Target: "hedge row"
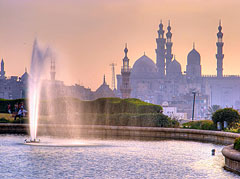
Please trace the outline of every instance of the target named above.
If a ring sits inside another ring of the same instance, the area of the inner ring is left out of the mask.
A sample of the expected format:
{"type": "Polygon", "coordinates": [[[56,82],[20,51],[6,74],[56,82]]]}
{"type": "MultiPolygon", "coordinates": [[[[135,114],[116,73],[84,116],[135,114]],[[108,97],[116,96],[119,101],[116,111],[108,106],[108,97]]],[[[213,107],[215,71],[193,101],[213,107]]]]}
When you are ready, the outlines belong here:
{"type": "MultiPolygon", "coordinates": [[[[157,105],[149,103],[144,102],[138,99],[132,98],[127,99],[113,98],[100,98],[96,100],[90,101],[82,101],[78,99],[72,98],[59,98],[49,101],[41,101],[40,105],[42,114],[46,114],[49,113],[49,106],[54,112],[55,113],[60,113],[58,112],[65,113],[73,110],[75,111],[85,113],[103,113],[101,114],[107,113],[111,114],[120,113],[159,113],[162,109],[161,105],[157,105]]],[[[27,108],[27,103],[26,99],[22,99],[10,100],[0,99],[0,113],[7,113],[7,107],[9,103],[11,105],[11,109],[14,110],[14,105],[19,103],[24,102],[25,107],[27,108]]]]}
{"type": "MultiPolygon", "coordinates": [[[[53,116],[47,117],[40,117],[39,122],[39,123],[46,124],[69,124],[74,125],[72,124],[81,125],[101,125],[122,126],[128,126],[149,127],[179,127],[179,125],[178,121],[174,120],[172,120],[166,116],[162,114],[152,114],[154,113],[146,114],[142,114],[124,113],[114,114],[82,113],[81,114],[77,114],[71,115],[61,114],[53,116]]],[[[0,118],[0,123],[28,123],[28,119],[26,118],[19,120],[19,119],[15,121],[14,120],[10,121],[4,118],[0,118]]]]}
{"type": "Polygon", "coordinates": [[[210,130],[216,130],[216,128],[213,122],[214,121],[208,120],[201,120],[199,121],[191,121],[183,124],[183,128],[195,129],[210,130]]]}
{"type": "Polygon", "coordinates": [[[80,113],[82,114],[68,115],[64,114],[60,114],[55,116],[52,116],[52,118],[46,121],[40,119],[39,122],[52,124],[51,123],[57,124],[55,123],[64,124],[72,124],[91,125],[101,125],[122,126],[129,126],[150,127],[179,127],[179,125],[178,121],[174,120],[172,120],[166,116],[160,113],[156,114],[151,113],[139,114],[128,113],[110,114],[88,113],[80,113]]]}
{"type": "Polygon", "coordinates": [[[90,101],[82,101],[77,99],[69,98],[59,98],[50,102],[44,101],[41,102],[41,110],[40,110],[42,114],[57,113],[75,112],[86,113],[114,114],[119,113],[152,113],[158,113],[162,110],[162,106],[144,102],[138,99],[132,98],[128,99],[112,98],[100,98],[96,100],[90,101]]]}

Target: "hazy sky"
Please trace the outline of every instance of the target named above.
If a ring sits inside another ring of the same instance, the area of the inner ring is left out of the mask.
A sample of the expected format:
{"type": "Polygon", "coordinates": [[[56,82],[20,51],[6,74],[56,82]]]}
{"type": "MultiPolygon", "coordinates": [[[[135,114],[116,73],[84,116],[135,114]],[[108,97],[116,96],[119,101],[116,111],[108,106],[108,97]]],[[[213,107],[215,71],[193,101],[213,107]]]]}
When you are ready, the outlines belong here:
{"type": "Polygon", "coordinates": [[[142,56],[145,50],[147,56],[156,61],[156,56],[155,51],[158,26],[161,19],[162,19],[166,31],[167,21],[171,20],[172,31],[173,51],[177,60],[182,64],[182,71],[185,71],[188,53],[192,48],[193,41],[197,50],[201,54],[202,74],[216,74],[216,36],[219,19],[222,19],[224,47],[223,51],[225,56],[223,62],[224,74],[240,74],[240,60],[239,56],[240,48],[240,0],[103,0],[27,0],[0,0],[0,57],[4,58],[7,76],[16,75],[23,75],[25,66],[29,69],[33,41],[36,36],[42,46],[49,46],[54,50],[57,57],[57,71],[56,78],[63,80],[68,84],[72,84],[79,83],[94,90],[102,83],[103,75],[106,74],[107,83],[111,85],[111,67],[108,65],[113,62],[117,64],[116,73],[120,73],[120,67],[122,63],[124,44],[128,43],[130,63],[131,67],[137,59],[142,56]]]}

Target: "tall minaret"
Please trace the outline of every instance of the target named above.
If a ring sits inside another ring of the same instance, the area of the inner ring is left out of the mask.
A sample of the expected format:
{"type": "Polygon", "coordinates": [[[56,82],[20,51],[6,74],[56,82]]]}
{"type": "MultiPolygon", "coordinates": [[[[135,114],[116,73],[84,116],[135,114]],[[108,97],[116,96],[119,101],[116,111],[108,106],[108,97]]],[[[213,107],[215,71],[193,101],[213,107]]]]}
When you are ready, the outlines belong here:
{"type": "Polygon", "coordinates": [[[165,50],[166,52],[165,48],[166,40],[164,37],[164,33],[162,21],[161,21],[159,25],[158,36],[157,40],[156,38],[157,45],[157,49],[155,50],[156,52],[156,62],[158,70],[158,73],[159,71],[161,77],[165,76],[165,50]]]}
{"type": "Polygon", "coordinates": [[[216,44],[217,46],[217,52],[216,56],[217,60],[217,77],[222,77],[223,75],[223,60],[224,56],[223,51],[223,44],[224,44],[222,40],[223,36],[223,33],[221,32],[222,30],[221,21],[219,21],[219,28],[218,26],[219,33],[218,31],[217,36],[218,40],[216,44]]]}
{"type": "Polygon", "coordinates": [[[1,74],[0,78],[2,79],[5,79],[5,75],[4,66],[4,62],[2,58],[1,65],[1,71],[0,76],[1,74]]]}
{"type": "Polygon", "coordinates": [[[131,91],[130,82],[130,77],[131,69],[129,65],[129,60],[127,56],[128,51],[127,47],[127,43],[124,50],[125,54],[125,57],[123,59],[123,65],[121,71],[122,79],[122,83],[120,87],[121,95],[122,93],[122,98],[130,98],[131,91]]]}
{"type": "Polygon", "coordinates": [[[172,50],[172,40],[171,42],[172,35],[171,31],[170,20],[169,20],[167,29],[168,31],[166,34],[167,39],[166,46],[166,74],[168,74],[168,66],[171,62],[173,57],[172,50]]]}
{"type": "Polygon", "coordinates": [[[52,60],[51,58],[51,62],[50,71],[51,81],[55,81],[55,73],[56,75],[55,68],[55,60],[52,60]]]}

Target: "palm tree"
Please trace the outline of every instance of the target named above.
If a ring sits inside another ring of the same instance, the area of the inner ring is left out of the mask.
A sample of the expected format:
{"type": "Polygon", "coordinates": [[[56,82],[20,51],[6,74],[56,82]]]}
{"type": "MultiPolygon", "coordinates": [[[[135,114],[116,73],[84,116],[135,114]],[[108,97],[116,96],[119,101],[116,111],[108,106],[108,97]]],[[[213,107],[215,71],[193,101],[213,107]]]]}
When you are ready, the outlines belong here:
{"type": "Polygon", "coordinates": [[[221,109],[220,105],[213,105],[208,108],[209,115],[211,115],[212,116],[214,112],[215,112],[220,109],[221,109]]]}

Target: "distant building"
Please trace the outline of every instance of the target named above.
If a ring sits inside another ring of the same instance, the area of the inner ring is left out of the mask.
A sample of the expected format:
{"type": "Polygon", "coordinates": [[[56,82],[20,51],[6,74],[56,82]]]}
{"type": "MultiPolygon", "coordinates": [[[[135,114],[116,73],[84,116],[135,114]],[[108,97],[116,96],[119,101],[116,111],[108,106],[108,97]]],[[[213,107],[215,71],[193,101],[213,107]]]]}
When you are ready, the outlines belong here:
{"type": "MultiPolygon", "coordinates": [[[[77,84],[69,86],[65,85],[63,81],[57,80],[55,78],[56,74],[55,67],[55,61],[51,61],[50,68],[50,80],[46,79],[47,80],[43,80],[42,85],[43,87],[41,91],[41,95],[42,99],[47,99],[50,97],[54,98],[63,97],[70,97],[77,98],[83,100],[94,100],[98,98],[107,97],[115,97],[115,93],[116,92],[111,89],[110,89],[105,80],[105,76],[104,75],[104,80],[102,85],[95,91],[91,91],[91,89],[77,84]]],[[[1,63],[0,80],[0,98],[7,99],[12,99],[27,98],[28,86],[28,80],[30,77],[26,69],[24,74],[20,77],[16,76],[6,77],[5,75],[4,62],[2,59],[1,63]]]]}
{"type": "Polygon", "coordinates": [[[102,98],[107,97],[115,97],[115,95],[112,89],[110,89],[109,84],[108,86],[105,80],[105,74],[104,76],[103,83],[94,93],[94,99],[102,98]]]}
{"type": "Polygon", "coordinates": [[[6,77],[5,74],[4,64],[4,60],[2,58],[1,63],[0,81],[0,98],[7,99],[25,98],[26,96],[26,89],[28,78],[28,74],[26,70],[25,72],[21,77],[15,76],[6,77]]]}
{"type": "MultiPolygon", "coordinates": [[[[144,101],[156,104],[161,104],[166,100],[171,107],[177,107],[178,112],[188,114],[188,118],[192,117],[193,96],[192,92],[196,92],[195,119],[208,118],[208,108],[213,105],[219,105],[222,107],[233,107],[239,110],[240,106],[240,77],[235,75],[223,75],[223,39],[222,41],[223,36],[221,22],[219,24],[217,36],[217,52],[216,56],[217,62],[217,76],[212,75],[208,76],[202,74],[201,58],[200,54],[196,49],[193,43],[193,49],[188,53],[187,60],[186,72],[182,72],[181,64],[177,60],[172,53],[172,36],[170,22],[169,22],[166,35],[165,37],[162,21],[159,26],[158,35],[156,41],[157,45],[156,52],[156,65],[145,53],[143,56],[136,60],[132,68],[130,77],[131,95],[132,98],[138,98],[144,101]]],[[[118,95],[121,94],[121,86],[123,78],[122,73],[117,76],[117,87],[118,95]]]]}
{"type": "Polygon", "coordinates": [[[186,120],[187,118],[187,113],[180,113],[177,111],[177,107],[170,107],[168,104],[168,102],[164,102],[162,105],[163,109],[163,114],[168,116],[169,117],[173,119],[180,120],[186,120]]]}

